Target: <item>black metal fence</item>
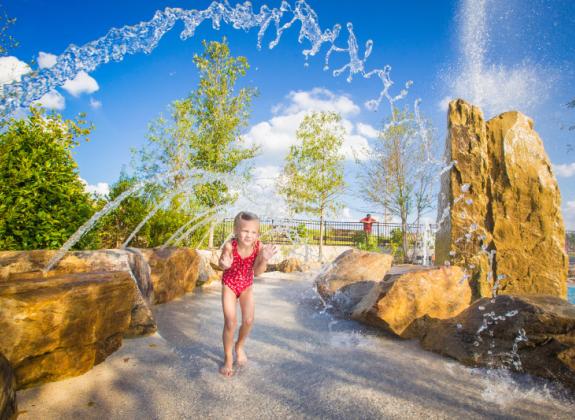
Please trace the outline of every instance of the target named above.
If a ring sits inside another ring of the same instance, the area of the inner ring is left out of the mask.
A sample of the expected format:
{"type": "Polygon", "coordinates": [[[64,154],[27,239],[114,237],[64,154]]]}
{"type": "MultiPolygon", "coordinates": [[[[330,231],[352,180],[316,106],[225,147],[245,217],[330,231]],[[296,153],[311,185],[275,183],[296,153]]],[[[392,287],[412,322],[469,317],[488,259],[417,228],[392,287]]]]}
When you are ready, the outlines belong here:
{"type": "MultiPolygon", "coordinates": [[[[306,243],[310,245],[319,245],[320,233],[320,222],[312,220],[284,219],[262,219],[260,223],[260,235],[263,241],[268,243],[281,244],[306,243]]],[[[356,246],[366,241],[366,234],[363,227],[363,223],[359,222],[324,221],[323,240],[324,245],[333,246],[356,246]]],[[[393,240],[398,241],[401,236],[401,224],[393,223],[373,223],[369,239],[376,242],[377,246],[388,246],[393,240]]],[[[218,225],[215,238],[216,245],[221,245],[231,234],[233,230],[233,219],[225,219],[222,224],[218,225]]],[[[423,237],[425,225],[408,224],[407,229],[409,242],[414,243],[423,237]]],[[[435,225],[430,225],[431,231],[435,233],[435,225]]]]}
{"type": "Polygon", "coordinates": [[[575,255],[575,231],[567,231],[566,234],[566,251],[571,255],[575,255]]]}

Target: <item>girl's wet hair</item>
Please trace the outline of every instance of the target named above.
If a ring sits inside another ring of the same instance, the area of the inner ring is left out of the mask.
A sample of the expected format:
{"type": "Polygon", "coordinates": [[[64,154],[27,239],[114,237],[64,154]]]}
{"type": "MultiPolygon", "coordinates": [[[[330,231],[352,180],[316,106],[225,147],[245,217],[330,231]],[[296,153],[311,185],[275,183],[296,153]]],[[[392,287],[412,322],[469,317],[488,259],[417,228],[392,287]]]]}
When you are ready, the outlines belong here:
{"type": "Polygon", "coordinates": [[[254,213],[246,211],[241,211],[235,216],[234,221],[234,230],[238,228],[240,221],[260,221],[259,217],[254,213]]]}

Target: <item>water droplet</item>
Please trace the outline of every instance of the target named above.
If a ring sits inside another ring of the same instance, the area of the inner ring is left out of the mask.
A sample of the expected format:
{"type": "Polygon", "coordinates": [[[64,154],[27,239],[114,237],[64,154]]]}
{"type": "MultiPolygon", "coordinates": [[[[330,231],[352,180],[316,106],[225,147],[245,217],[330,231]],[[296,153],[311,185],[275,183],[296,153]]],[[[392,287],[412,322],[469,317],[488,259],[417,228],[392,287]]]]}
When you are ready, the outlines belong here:
{"type": "Polygon", "coordinates": [[[480,306],[477,308],[481,311],[484,311],[485,309],[485,307],[484,306],[480,306]]]}
{"type": "Polygon", "coordinates": [[[461,191],[465,193],[466,192],[468,192],[470,188],[470,184],[469,184],[465,183],[467,184],[462,184],[461,187],[461,191]]]}

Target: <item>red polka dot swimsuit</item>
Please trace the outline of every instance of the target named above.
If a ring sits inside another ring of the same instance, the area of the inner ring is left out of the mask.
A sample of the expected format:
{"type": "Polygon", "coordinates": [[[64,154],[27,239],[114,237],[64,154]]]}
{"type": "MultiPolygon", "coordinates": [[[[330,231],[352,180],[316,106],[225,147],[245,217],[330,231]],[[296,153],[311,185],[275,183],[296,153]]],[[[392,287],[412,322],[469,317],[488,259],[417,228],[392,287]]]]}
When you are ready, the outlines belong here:
{"type": "Polygon", "coordinates": [[[237,251],[237,242],[234,238],[232,241],[232,251],[233,261],[231,267],[223,272],[222,279],[222,283],[229,287],[236,294],[236,298],[240,296],[242,292],[253,284],[254,275],[253,266],[259,251],[259,241],[255,241],[253,251],[251,255],[245,258],[242,258],[237,251]]]}

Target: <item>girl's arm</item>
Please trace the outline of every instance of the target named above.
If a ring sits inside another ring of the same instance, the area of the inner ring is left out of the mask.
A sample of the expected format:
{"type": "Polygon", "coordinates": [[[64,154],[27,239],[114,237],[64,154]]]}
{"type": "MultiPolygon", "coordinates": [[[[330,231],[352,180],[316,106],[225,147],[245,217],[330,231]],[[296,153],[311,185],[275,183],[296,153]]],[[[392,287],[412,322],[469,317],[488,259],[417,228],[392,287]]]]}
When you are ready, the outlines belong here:
{"type": "Polygon", "coordinates": [[[261,249],[256,258],[253,269],[254,271],[254,276],[258,276],[266,271],[267,265],[268,260],[272,258],[277,252],[277,247],[274,245],[262,245],[261,249]]]}
{"type": "Polygon", "coordinates": [[[230,268],[233,262],[232,246],[231,242],[226,242],[222,249],[222,251],[218,262],[219,266],[222,270],[226,270],[230,268]]]}

